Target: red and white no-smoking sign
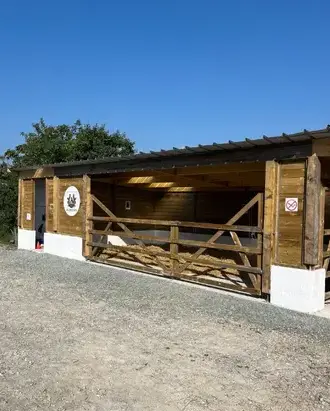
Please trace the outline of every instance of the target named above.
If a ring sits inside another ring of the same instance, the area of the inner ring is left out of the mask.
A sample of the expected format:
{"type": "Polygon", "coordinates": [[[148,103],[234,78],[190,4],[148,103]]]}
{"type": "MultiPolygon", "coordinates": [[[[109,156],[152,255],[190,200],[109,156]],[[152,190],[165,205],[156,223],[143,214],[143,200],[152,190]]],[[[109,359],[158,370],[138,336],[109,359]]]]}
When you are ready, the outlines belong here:
{"type": "Polygon", "coordinates": [[[297,212],[298,210],[298,198],[285,198],[285,211],[288,212],[297,212]]]}

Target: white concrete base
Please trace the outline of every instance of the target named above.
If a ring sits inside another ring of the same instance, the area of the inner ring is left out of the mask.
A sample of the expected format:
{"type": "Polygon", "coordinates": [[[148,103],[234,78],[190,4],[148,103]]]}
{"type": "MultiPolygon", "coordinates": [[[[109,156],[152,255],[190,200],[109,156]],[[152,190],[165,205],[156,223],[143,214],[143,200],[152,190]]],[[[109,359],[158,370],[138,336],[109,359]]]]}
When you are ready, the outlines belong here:
{"type": "Polygon", "coordinates": [[[44,252],[46,253],[53,254],[59,256],[77,260],[84,261],[85,259],[82,254],[83,241],[82,238],[78,237],[60,234],[50,233],[44,233],[44,252]]]}
{"type": "MultiPolygon", "coordinates": [[[[187,232],[180,232],[180,240],[208,241],[213,234],[202,234],[187,232]]],[[[168,239],[169,237],[169,230],[134,230],[134,233],[149,236],[153,236],[161,238],[168,239]]],[[[107,239],[110,244],[114,245],[123,246],[137,243],[133,239],[123,238],[119,236],[109,235],[107,239]]],[[[215,241],[216,244],[228,244],[235,245],[231,237],[231,236],[224,234],[215,241]]],[[[253,238],[242,237],[240,240],[243,246],[257,246],[257,239],[253,238]]],[[[161,245],[166,243],[159,241],[150,240],[148,241],[144,241],[145,244],[150,244],[161,245]]],[[[92,239],[97,242],[101,236],[99,236],[92,239]]]]}
{"type": "Polygon", "coordinates": [[[34,230],[27,230],[18,228],[18,239],[17,237],[18,245],[18,249],[34,250],[36,245],[36,231],[34,230]]]}
{"type": "Polygon", "coordinates": [[[271,303],[285,308],[307,313],[311,313],[319,311],[323,309],[325,304],[324,300],[325,296],[325,269],[309,270],[278,266],[273,265],[271,268],[271,288],[270,301],[271,303]]]}

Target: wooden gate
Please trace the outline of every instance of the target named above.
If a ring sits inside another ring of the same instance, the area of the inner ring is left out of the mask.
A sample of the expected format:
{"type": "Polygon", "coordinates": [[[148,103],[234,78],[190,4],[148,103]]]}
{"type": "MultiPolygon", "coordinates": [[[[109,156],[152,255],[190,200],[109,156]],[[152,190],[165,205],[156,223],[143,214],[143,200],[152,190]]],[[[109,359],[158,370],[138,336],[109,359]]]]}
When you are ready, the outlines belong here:
{"type": "Polygon", "coordinates": [[[263,209],[263,194],[259,193],[255,196],[231,218],[224,224],[217,224],[193,222],[127,218],[118,217],[96,197],[92,194],[88,193],[86,212],[85,256],[91,260],[113,265],[214,286],[228,289],[232,289],[251,294],[261,295],[262,257],[263,209]],[[257,225],[252,226],[234,224],[253,208],[257,217],[257,225]],[[102,211],[102,215],[95,215],[95,206],[102,211]],[[202,234],[204,238],[208,235],[207,240],[201,241],[202,234]],[[230,236],[223,236],[224,232],[230,236]]]}

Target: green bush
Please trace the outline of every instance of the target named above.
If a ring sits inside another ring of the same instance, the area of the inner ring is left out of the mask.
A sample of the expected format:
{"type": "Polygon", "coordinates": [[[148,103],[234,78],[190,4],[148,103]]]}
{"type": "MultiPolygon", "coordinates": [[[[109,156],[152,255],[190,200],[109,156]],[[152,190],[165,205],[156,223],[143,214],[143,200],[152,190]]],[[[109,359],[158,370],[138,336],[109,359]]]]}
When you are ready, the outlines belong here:
{"type": "Polygon", "coordinates": [[[17,194],[18,180],[16,175],[9,171],[7,165],[3,163],[0,167],[0,239],[7,241],[11,236],[12,230],[16,227],[17,215],[17,194]]]}

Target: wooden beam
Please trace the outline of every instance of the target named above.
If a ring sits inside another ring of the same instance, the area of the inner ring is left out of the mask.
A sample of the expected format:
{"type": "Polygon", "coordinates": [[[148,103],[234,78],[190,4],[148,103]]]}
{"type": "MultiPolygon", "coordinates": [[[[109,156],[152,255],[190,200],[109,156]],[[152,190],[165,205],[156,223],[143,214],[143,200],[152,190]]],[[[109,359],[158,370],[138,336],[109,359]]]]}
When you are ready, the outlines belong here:
{"type": "Polygon", "coordinates": [[[315,154],[308,158],[307,165],[306,187],[305,198],[305,219],[304,242],[304,252],[303,263],[307,265],[316,266],[321,265],[319,258],[319,248],[320,240],[319,242],[320,232],[320,217],[321,219],[320,210],[320,202],[322,185],[321,182],[321,164],[316,154],[315,154]]]}
{"type": "Polygon", "coordinates": [[[265,162],[254,162],[252,163],[240,163],[217,165],[197,166],[181,167],[173,169],[167,169],[164,171],[158,169],[141,171],[143,170],[136,171],[118,172],[110,177],[109,175],[103,177],[95,176],[92,180],[99,181],[106,181],[114,183],[119,179],[126,179],[140,177],[158,177],[160,178],[166,174],[166,176],[186,176],[192,178],[196,176],[207,176],[215,174],[231,174],[251,172],[259,172],[264,173],[265,169],[265,162]]]}
{"type": "Polygon", "coordinates": [[[273,161],[268,161],[266,164],[265,198],[264,204],[263,243],[263,267],[262,290],[264,294],[270,294],[270,282],[271,266],[275,258],[276,244],[277,219],[279,178],[279,166],[277,162],[273,161]]]}
{"type": "Polygon", "coordinates": [[[198,175],[202,174],[207,175],[213,174],[232,173],[237,173],[256,172],[258,171],[263,173],[265,169],[265,165],[264,161],[259,163],[240,163],[220,165],[206,166],[191,167],[179,168],[177,170],[177,175],[198,175]]]}
{"type": "Polygon", "coordinates": [[[60,202],[59,195],[60,192],[59,187],[59,178],[56,176],[54,176],[53,181],[53,231],[56,232],[58,231],[59,211],[60,202]]]}
{"type": "Polygon", "coordinates": [[[85,257],[92,257],[92,248],[89,244],[92,240],[92,236],[89,231],[93,228],[93,222],[89,220],[93,215],[93,201],[91,197],[91,178],[87,175],[83,175],[83,181],[84,189],[83,187],[85,207],[84,226],[84,248],[83,252],[85,257]]]}
{"type": "MultiPolygon", "coordinates": [[[[140,241],[154,241],[173,244],[178,245],[183,245],[187,247],[202,247],[219,250],[230,251],[234,251],[241,252],[249,254],[261,254],[261,248],[255,247],[249,247],[233,245],[229,244],[213,243],[201,241],[189,240],[184,240],[174,237],[168,239],[161,237],[141,235],[130,232],[132,233],[111,232],[110,230],[109,235],[115,235],[129,238],[140,241]]],[[[102,232],[104,231],[93,230],[88,233],[98,232],[102,232]]],[[[144,249],[145,248],[145,244],[143,244],[144,249]]],[[[142,245],[141,243],[138,245],[142,245]]]]}
{"type": "MultiPolygon", "coordinates": [[[[258,208],[258,212],[257,216],[258,220],[258,226],[261,230],[263,229],[264,213],[264,195],[263,193],[259,193],[258,208]]],[[[257,241],[258,247],[262,248],[263,246],[263,238],[262,234],[258,233],[257,236],[257,241]]],[[[257,266],[261,268],[263,263],[263,258],[262,254],[261,254],[257,256],[257,266]]],[[[257,283],[255,287],[260,290],[262,289],[262,285],[261,278],[257,278],[257,283]]]]}
{"type": "Polygon", "coordinates": [[[36,211],[35,204],[35,181],[33,180],[31,180],[32,186],[32,215],[31,219],[32,223],[32,230],[34,230],[36,229],[35,224],[35,209],[36,211]]]}
{"type": "Polygon", "coordinates": [[[54,175],[54,169],[51,167],[41,167],[35,170],[31,170],[21,171],[19,172],[20,178],[25,179],[37,179],[49,177],[53,177],[54,175]]]}
{"type": "MultiPolygon", "coordinates": [[[[255,288],[257,287],[257,283],[255,278],[252,274],[248,274],[248,276],[244,279],[249,283],[248,285],[253,287],[255,288]]],[[[244,265],[244,266],[251,267],[251,264],[248,257],[245,253],[240,252],[239,255],[244,265]]],[[[231,230],[230,234],[235,245],[242,247],[242,244],[236,232],[232,232],[231,230]]]]}
{"type": "Polygon", "coordinates": [[[197,178],[186,176],[181,175],[179,176],[173,173],[167,173],[158,171],[152,176],[138,176],[132,177],[114,178],[113,182],[119,185],[134,186],[136,185],[148,188],[170,188],[173,186],[180,186],[187,187],[185,186],[194,187],[205,187],[207,188],[212,187],[217,188],[221,187],[226,186],[226,183],[221,182],[217,183],[210,182],[197,178]]]}
{"type": "Polygon", "coordinates": [[[20,178],[18,181],[18,201],[17,218],[17,225],[20,229],[22,227],[22,223],[21,219],[22,213],[21,211],[22,207],[22,197],[23,199],[22,190],[23,184],[22,186],[22,181],[20,178]]]}
{"type": "Polygon", "coordinates": [[[126,218],[94,216],[89,219],[96,221],[110,221],[114,223],[121,223],[149,225],[174,226],[192,228],[208,229],[228,231],[233,231],[253,233],[262,233],[262,228],[255,226],[234,225],[226,224],[200,223],[184,221],[159,220],[149,219],[126,218]]]}
{"type": "Polygon", "coordinates": [[[133,232],[115,231],[108,229],[102,230],[98,230],[92,229],[91,231],[90,229],[90,234],[94,234],[104,236],[113,235],[111,236],[116,236],[124,238],[128,238],[138,240],[150,242],[152,241],[164,243],[171,243],[171,241],[168,236],[167,238],[166,238],[149,235],[139,234],[137,234],[133,232]]]}
{"type": "Polygon", "coordinates": [[[45,180],[45,232],[49,232],[53,231],[49,229],[49,216],[50,211],[49,192],[49,184],[50,180],[51,179],[47,178],[45,180]]]}
{"type": "Polygon", "coordinates": [[[160,172],[159,175],[162,175],[166,177],[172,176],[170,177],[178,184],[182,184],[186,186],[201,187],[217,187],[225,186],[225,184],[221,182],[217,183],[206,182],[202,180],[194,178],[190,176],[184,175],[179,175],[176,170],[174,170],[174,174],[169,174],[165,172],[160,172]]]}

